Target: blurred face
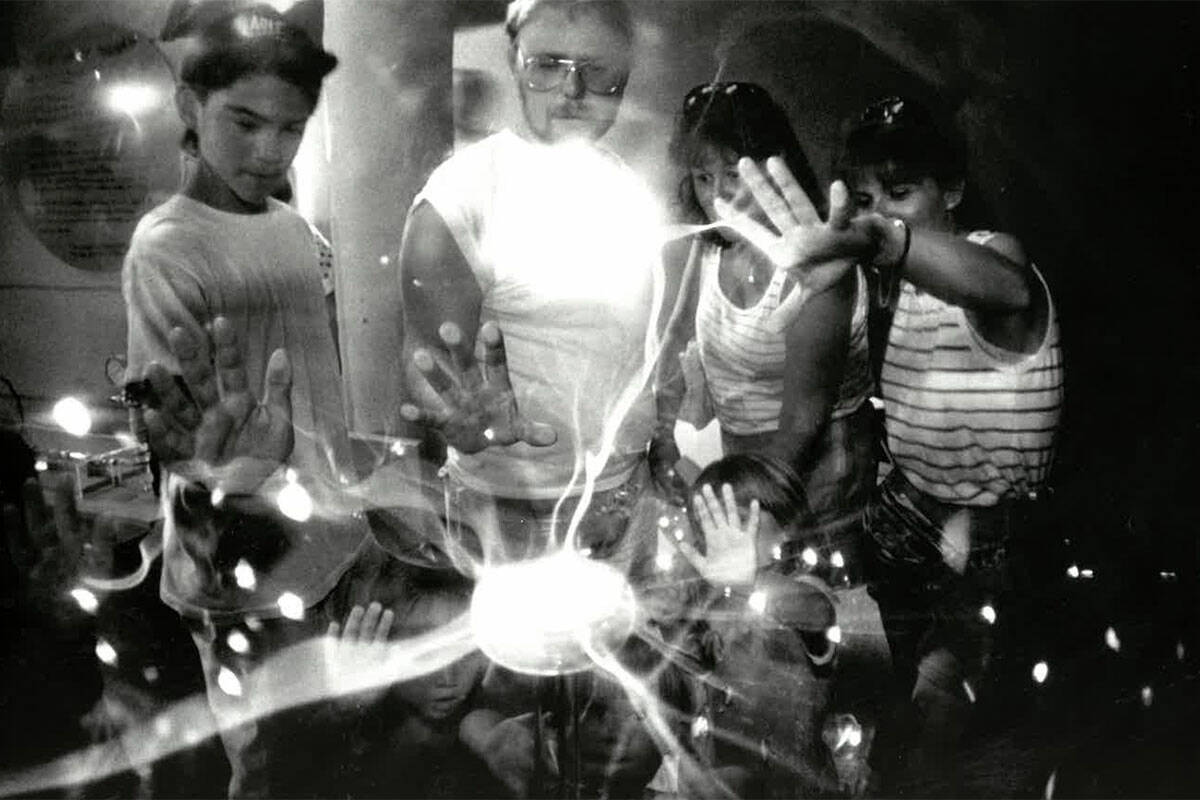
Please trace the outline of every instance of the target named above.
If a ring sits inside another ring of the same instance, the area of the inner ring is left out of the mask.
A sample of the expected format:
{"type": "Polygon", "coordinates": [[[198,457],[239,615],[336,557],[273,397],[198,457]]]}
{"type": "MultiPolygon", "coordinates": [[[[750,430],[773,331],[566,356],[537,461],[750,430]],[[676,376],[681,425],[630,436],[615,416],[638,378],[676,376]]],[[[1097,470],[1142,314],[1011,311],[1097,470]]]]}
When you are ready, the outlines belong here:
{"type": "Polygon", "coordinates": [[[186,123],[198,134],[201,169],[205,171],[210,203],[217,207],[237,211],[262,207],[270,195],[285,183],[287,171],[295,156],[313,107],[299,88],[273,75],[251,75],[242,78],[229,87],[211,92],[202,102],[191,90],[183,89],[180,107],[186,123]]]}
{"type": "Polygon", "coordinates": [[[631,46],[621,33],[611,28],[603,18],[584,9],[569,10],[550,5],[535,11],[518,32],[511,63],[528,129],[537,139],[551,144],[574,140],[596,141],[609,130],[616,118],[630,67],[631,46]],[[602,94],[603,84],[618,85],[615,92],[602,94]],[[556,82],[559,75],[563,78],[557,86],[541,88],[556,82]],[[563,59],[570,60],[574,66],[566,65],[563,59]]]}
{"type": "Polygon", "coordinates": [[[476,651],[438,671],[416,679],[397,684],[396,692],[423,719],[430,722],[442,721],[456,716],[465,711],[464,705],[473,689],[481,682],[487,661],[481,652],[476,651]]]}
{"type": "Polygon", "coordinates": [[[860,210],[902,220],[911,227],[947,231],[953,229],[951,212],[962,200],[962,186],[957,186],[947,189],[930,177],[915,178],[897,175],[893,170],[877,167],[867,167],[856,172],[848,183],[852,198],[860,210]]]}
{"type": "Polygon", "coordinates": [[[718,218],[713,201],[718,198],[730,203],[744,185],[737,169],[738,154],[705,143],[697,151],[690,167],[690,176],[694,193],[699,204],[710,223],[718,218]]]}

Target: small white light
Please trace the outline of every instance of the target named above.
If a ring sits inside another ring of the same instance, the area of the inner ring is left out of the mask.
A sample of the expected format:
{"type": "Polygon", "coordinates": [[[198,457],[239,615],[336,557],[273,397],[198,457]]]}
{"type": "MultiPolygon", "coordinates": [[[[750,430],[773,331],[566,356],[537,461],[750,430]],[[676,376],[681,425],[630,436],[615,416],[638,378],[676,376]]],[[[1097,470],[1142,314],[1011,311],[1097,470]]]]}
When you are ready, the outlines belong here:
{"type": "Polygon", "coordinates": [[[115,666],[118,660],[118,656],[116,651],[111,644],[101,637],[95,645],[95,656],[102,662],[110,666],[115,666]]]}
{"type": "Polygon", "coordinates": [[[250,591],[255,589],[257,583],[255,569],[244,559],[239,559],[234,569],[234,575],[237,586],[242,589],[250,591]]]}
{"type": "Polygon", "coordinates": [[[401,441],[394,441],[390,448],[391,453],[396,456],[403,456],[406,452],[405,444],[401,441]]]}
{"type": "Polygon", "coordinates": [[[277,604],[283,616],[289,619],[296,620],[302,620],[305,615],[305,610],[303,602],[299,596],[291,592],[285,592],[277,599],[277,604]]]}
{"type": "Polygon", "coordinates": [[[658,518],[657,524],[659,528],[666,528],[670,526],[671,522],[670,518],[668,516],[664,515],[658,518]]]}
{"type": "Polygon", "coordinates": [[[848,714],[840,716],[837,739],[833,746],[834,751],[840,750],[844,747],[856,748],[861,745],[863,736],[862,727],[854,715],[848,714]]]}
{"type": "Polygon", "coordinates": [[[231,650],[239,654],[244,654],[250,651],[250,643],[247,637],[241,631],[235,630],[228,634],[226,641],[231,650]]]}
{"type": "Polygon", "coordinates": [[[997,618],[997,614],[994,608],[989,604],[981,607],[980,612],[980,616],[989,624],[994,624],[997,618]]]}
{"type": "Polygon", "coordinates": [[[1045,786],[1044,793],[1044,800],[1052,800],[1055,791],[1056,783],[1057,770],[1054,770],[1050,775],[1045,786]]]}
{"type": "Polygon", "coordinates": [[[1120,641],[1114,628],[1110,626],[1106,629],[1104,637],[1105,644],[1112,650],[1115,652],[1119,652],[1121,647],[1120,641]]]}
{"type": "Polygon", "coordinates": [[[95,594],[86,588],[78,587],[71,590],[70,594],[82,610],[88,613],[95,613],[98,608],[99,602],[95,594]]]}
{"type": "Polygon", "coordinates": [[[1182,661],[1185,659],[1186,651],[1184,645],[1182,641],[1178,641],[1176,647],[1176,652],[1177,660],[1182,661]]]}
{"type": "Polygon", "coordinates": [[[665,550],[657,553],[655,561],[657,568],[661,571],[668,571],[672,568],[673,562],[673,557],[670,552],[665,550]]]}
{"type": "Polygon", "coordinates": [[[380,257],[380,264],[386,266],[390,264],[390,258],[387,254],[380,257]]]}
{"type": "Polygon", "coordinates": [[[707,716],[701,715],[694,718],[691,725],[691,735],[693,739],[698,739],[708,735],[710,730],[710,726],[707,716]]]}
{"type": "Polygon", "coordinates": [[[777,561],[782,560],[782,544],[777,543],[772,546],[772,559],[777,561]]]}
{"type": "Polygon", "coordinates": [[[1147,685],[1142,687],[1141,692],[1141,699],[1143,706],[1148,707],[1153,703],[1153,690],[1151,686],[1147,685]]]}
{"type": "Polygon", "coordinates": [[[277,494],[277,502],[280,512],[290,519],[299,522],[306,522],[311,516],[313,512],[313,501],[306,489],[298,483],[290,482],[277,494]]]}
{"type": "Polygon", "coordinates": [[[238,697],[242,696],[243,691],[241,683],[237,676],[227,667],[222,666],[219,671],[217,681],[219,688],[227,694],[234,697],[238,697]]]}
{"type": "Polygon", "coordinates": [[[298,479],[298,474],[294,468],[289,467],[285,471],[285,478],[286,482],[291,483],[296,483],[298,479]]]}
{"type": "Polygon", "coordinates": [[[263,624],[257,616],[249,616],[244,619],[247,628],[254,632],[261,632],[263,629],[263,624]]]}
{"type": "Polygon", "coordinates": [[[84,436],[91,430],[92,424],[91,413],[82,401],[74,397],[65,397],[58,401],[52,409],[52,418],[63,430],[74,436],[84,436]]]}
{"type": "Polygon", "coordinates": [[[160,100],[160,93],[152,86],[136,84],[115,84],[108,90],[107,103],[112,110],[132,116],[136,116],[153,108],[160,100]]]}
{"type": "Polygon", "coordinates": [[[142,674],[147,683],[156,683],[160,675],[158,668],[152,665],[143,669],[142,674]]]}
{"type": "Polygon", "coordinates": [[[1039,661],[1033,666],[1032,675],[1035,682],[1041,684],[1047,679],[1049,670],[1048,665],[1045,661],[1039,661]]]}
{"type": "Polygon", "coordinates": [[[828,641],[835,644],[838,644],[842,642],[842,631],[839,625],[836,624],[829,627],[826,631],[825,635],[828,641]]]}
{"type": "Polygon", "coordinates": [[[483,434],[484,438],[490,442],[495,439],[495,432],[491,427],[484,429],[483,434]]]}
{"type": "Polygon", "coordinates": [[[163,713],[156,717],[153,724],[154,732],[158,737],[163,738],[170,736],[173,731],[173,723],[169,714],[163,713]]]}
{"type": "Polygon", "coordinates": [[[967,680],[963,680],[962,685],[965,693],[969,701],[972,703],[976,703],[976,696],[970,684],[967,680]]]}
{"type": "Polygon", "coordinates": [[[100,81],[101,79],[101,74],[99,70],[93,70],[94,77],[96,81],[100,81]]]}
{"type": "Polygon", "coordinates": [[[584,558],[590,558],[592,554],[592,547],[583,547],[578,550],[579,555],[584,558]]]}
{"type": "Polygon", "coordinates": [[[1160,579],[1166,582],[1174,582],[1177,578],[1177,573],[1173,571],[1160,571],[1160,579]]]}
{"type": "Polygon", "coordinates": [[[676,528],[674,532],[674,536],[677,541],[683,541],[685,536],[684,532],[682,528],[676,528]]]}
{"type": "Polygon", "coordinates": [[[48,463],[43,459],[38,459],[35,463],[34,467],[36,471],[41,472],[46,471],[49,467],[48,463]]]}
{"type": "Polygon", "coordinates": [[[1067,572],[1068,576],[1074,579],[1080,577],[1080,570],[1078,566],[1073,564],[1067,568],[1067,572]]]}
{"type": "Polygon", "coordinates": [[[1087,579],[1092,579],[1094,576],[1094,570],[1090,568],[1084,568],[1080,570],[1080,577],[1087,579]]]}
{"type": "Polygon", "coordinates": [[[224,490],[218,487],[212,490],[210,497],[210,503],[213,508],[219,508],[222,504],[226,496],[224,490]]]}
{"type": "Polygon", "coordinates": [[[801,554],[802,561],[811,568],[817,565],[819,558],[817,553],[812,547],[806,547],[801,554]]]}
{"type": "Polygon", "coordinates": [[[725,586],[723,590],[723,594],[725,598],[731,598],[732,590],[730,586],[725,586]]]}
{"type": "Polygon", "coordinates": [[[748,597],[748,605],[751,609],[760,614],[765,612],[767,604],[767,596],[764,590],[756,590],[748,597]]]}
{"type": "Polygon", "coordinates": [[[845,560],[841,550],[836,550],[831,554],[830,561],[831,565],[836,568],[845,568],[845,560]]]}

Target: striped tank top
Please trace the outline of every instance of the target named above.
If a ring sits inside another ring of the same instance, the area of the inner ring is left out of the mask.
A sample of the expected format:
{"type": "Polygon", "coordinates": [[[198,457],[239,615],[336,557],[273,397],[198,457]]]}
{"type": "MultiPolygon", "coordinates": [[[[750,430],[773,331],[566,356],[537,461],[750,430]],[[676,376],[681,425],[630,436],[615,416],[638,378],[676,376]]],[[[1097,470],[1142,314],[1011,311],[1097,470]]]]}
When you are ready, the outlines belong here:
{"type": "MultiPolygon", "coordinates": [[[[1047,328],[1043,341],[1033,354],[1009,352],[987,342],[971,327],[963,309],[927,294],[906,281],[902,282],[881,374],[888,444],[894,462],[914,486],[942,502],[983,507],[1035,491],[1045,483],[1053,460],[1055,437],[1063,402],[1063,366],[1058,325],[1049,291],[1041,274],[1034,269],[1049,304],[1047,328]]],[[[967,238],[983,245],[992,235],[978,231],[967,238]]]]}
{"type": "MultiPolygon", "coordinates": [[[[786,271],[776,269],[760,302],[743,309],[731,302],[720,287],[718,278],[722,249],[714,244],[697,240],[693,245],[689,258],[700,259],[700,285],[696,316],[696,339],[713,409],[722,429],[729,433],[742,435],[773,432],[778,429],[782,405],[786,348],[784,332],[768,321],[784,297],[786,271]]],[[[868,295],[865,281],[859,272],[845,370],[830,419],[838,419],[855,412],[870,395],[872,386],[867,346],[868,295]]]]}

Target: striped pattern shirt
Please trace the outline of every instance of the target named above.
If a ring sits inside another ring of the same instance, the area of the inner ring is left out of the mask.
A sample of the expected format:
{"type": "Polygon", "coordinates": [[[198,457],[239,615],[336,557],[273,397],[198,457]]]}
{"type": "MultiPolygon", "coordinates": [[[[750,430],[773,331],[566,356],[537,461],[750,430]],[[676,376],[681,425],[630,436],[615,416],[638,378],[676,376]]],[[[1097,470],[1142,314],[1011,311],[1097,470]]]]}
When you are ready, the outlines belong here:
{"type": "MultiPolygon", "coordinates": [[[[722,248],[699,240],[693,247],[690,258],[700,258],[700,292],[696,315],[696,332],[701,362],[715,414],[723,430],[738,435],[778,431],[782,405],[786,353],[785,332],[767,322],[784,297],[785,270],[776,270],[760,302],[743,309],[731,302],[720,287],[718,279],[722,248]]],[[[831,419],[841,418],[857,410],[870,394],[872,385],[867,348],[867,292],[865,282],[860,273],[852,319],[848,358],[831,419]]]]}
{"type": "MultiPolygon", "coordinates": [[[[1045,483],[1053,460],[1055,437],[1063,402],[1063,366],[1058,325],[1045,281],[1034,269],[1050,304],[1046,334],[1038,349],[1032,354],[1010,353],[984,340],[970,325],[964,311],[902,281],[881,375],[888,444],[895,463],[915,487],[943,502],[984,507],[1035,491],[1045,483]]],[[[977,233],[968,238],[982,245],[991,236],[977,233]]]]}

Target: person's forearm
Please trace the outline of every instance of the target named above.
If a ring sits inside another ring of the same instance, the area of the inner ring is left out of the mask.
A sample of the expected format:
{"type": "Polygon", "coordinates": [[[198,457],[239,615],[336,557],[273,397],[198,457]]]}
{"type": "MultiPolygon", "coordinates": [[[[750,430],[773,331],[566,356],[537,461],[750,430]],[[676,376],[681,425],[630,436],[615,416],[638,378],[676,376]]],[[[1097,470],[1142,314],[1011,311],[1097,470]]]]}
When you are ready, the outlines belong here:
{"type": "Polygon", "coordinates": [[[816,401],[799,404],[781,416],[780,427],[771,441],[768,454],[784,461],[798,468],[802,468],[806,465],[814,446],[827,425],[832,404],[821,398],[816,401]]]}

